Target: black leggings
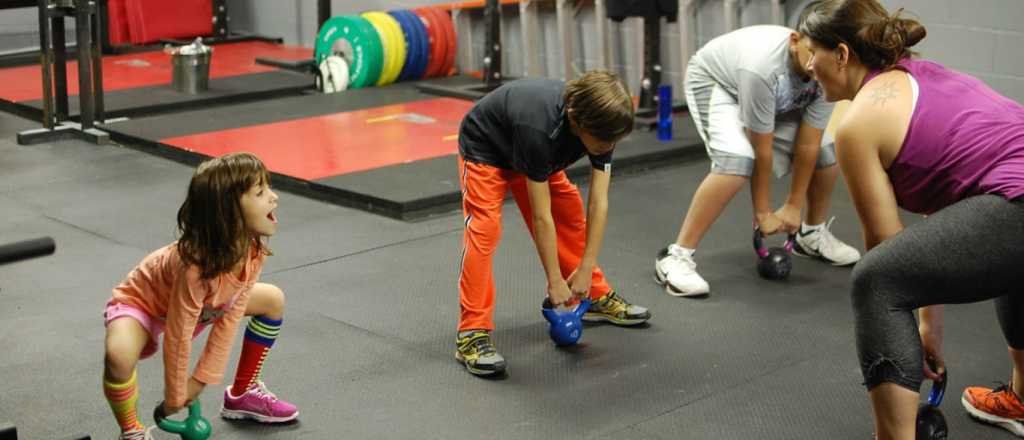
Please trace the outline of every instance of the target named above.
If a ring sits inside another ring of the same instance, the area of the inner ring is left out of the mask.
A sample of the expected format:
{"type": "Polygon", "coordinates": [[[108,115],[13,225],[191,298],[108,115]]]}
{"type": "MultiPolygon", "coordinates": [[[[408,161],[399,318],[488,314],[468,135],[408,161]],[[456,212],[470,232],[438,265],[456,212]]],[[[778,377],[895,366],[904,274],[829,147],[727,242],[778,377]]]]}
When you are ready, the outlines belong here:
{"type": "Polygon", "coordinates": [[[853,270],[852,300],[856,325],[856,343],[865,386],[870,389],[884,382],[894,383],[917,392],[923,380],[923,353],[914,310],[927,305],[970,303],[994,298],[999,321],[1008,345],[1015,349],[1024,349],[1024,201],[1008,201],[1001,196],[985,195],[962,200],[905,229],[868,252],[853,270]]]}

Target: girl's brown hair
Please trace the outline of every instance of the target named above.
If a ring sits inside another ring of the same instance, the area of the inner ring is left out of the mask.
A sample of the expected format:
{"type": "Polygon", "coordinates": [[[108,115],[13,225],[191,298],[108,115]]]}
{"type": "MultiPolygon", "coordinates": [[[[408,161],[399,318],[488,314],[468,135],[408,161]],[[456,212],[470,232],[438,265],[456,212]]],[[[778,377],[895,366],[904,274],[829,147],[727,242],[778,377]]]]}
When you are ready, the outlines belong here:
{"type": "Polygon", "coordinates": [[[926,37],[926,29],[917,20],[901,17],[904,8],[899,9],[892,15],[875,0],[821,0],[812,3],[804,10],[797,31],[828,49],[835,49],[841,43],[845,43],[864,65],[873,69],[886,69],[896,64],[899,60],[916,54],[908,49],[926,37]]]}
{"type": "Polygon", "coordinates": [[[613,141],[632,132],[635,115],[632,98],[627,88],[618,76],[611,72],[602,70],[595,70],[587,72],[578,78],[565,83],[564,100],[566,108],[578,125],[589,134],[603,141],[613,141]]]}
{"type": "Polygon", "coordinates": [[[208,160],[198,166],[191,180],[186,199],[178,211],[177,223],[180,234],[176,247],[185,265],[197,265],[203,279],[209,279],[231,270],[249,251],[252,245],[260,252],[266,252],[266,246],[261,239],[250,234],[246,227],[241,206],[241,196],[255,185],[269,184],[269,174],[265,166],[255,155],[248,153],[233,153],[208,160]]]}

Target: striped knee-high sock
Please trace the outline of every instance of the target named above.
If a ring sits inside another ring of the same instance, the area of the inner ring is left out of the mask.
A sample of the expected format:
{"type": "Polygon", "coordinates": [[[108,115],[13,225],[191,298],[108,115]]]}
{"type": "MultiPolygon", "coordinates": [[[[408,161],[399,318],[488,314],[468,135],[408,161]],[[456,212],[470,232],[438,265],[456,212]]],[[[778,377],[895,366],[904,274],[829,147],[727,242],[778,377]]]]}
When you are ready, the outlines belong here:
{"type": "Polygon", "coordinates": [[[268,352],[279,334],[281,326],[283,320],[275,320],[262,316],[255,316],[250,319],[245,332],[242,349],[234,381],[231,390],[233,395],[239,396],[254,386],[259,377],[264,362],[268,352]]]}
{"type": "Polygon", "coordinates": [[[103,382],[104,393],[108,402],[117,421],[123,432],[143,429],[144,427],[139,421],[137,416],[136,407],[138,396],[136,371],[133,371],[131,377],[127,382],[120,384],[112,383],[104,379],[103,382]]]}

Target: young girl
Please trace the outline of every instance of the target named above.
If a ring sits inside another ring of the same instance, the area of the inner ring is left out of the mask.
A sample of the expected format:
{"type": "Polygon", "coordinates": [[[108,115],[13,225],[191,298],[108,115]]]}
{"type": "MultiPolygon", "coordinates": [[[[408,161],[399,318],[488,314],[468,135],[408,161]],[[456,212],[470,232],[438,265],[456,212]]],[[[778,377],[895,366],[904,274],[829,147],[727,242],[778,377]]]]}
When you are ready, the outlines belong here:
{"type": "Polygon", "coordinates": [[[115,417],[122,430],[121,439],[151,439],[150,433],[137,418],[136,363],[157,352],[159,335],[166,331],[164,352],[165,382],[164,413],[174,414],[197,398],[207,384],[220,383],[238,325],[243,315],[251,316],[246,329],[241,355],[233,384],[225,390],[222,417],[232,419],[251,419],[262,422],[282,422],[296,419],[298,412],[295,406],[275,397],[258,378],[262,365],[281,327],[285,294],[276,286],[257,282],[265,257],[271,254],[263,239],[276,231],[277,196],[269,187],[269,173],[258,157],[245,153],[235,153],[206,161],[198,167],[192,178],[187,196],[178,213],[179,240],[146,256],[114,291],[105,311],[106,333],[103,389],[115,417]],[[191,376],[187,373],[192,341],[208,324],[213,326],[204,350],[191,376]]]}

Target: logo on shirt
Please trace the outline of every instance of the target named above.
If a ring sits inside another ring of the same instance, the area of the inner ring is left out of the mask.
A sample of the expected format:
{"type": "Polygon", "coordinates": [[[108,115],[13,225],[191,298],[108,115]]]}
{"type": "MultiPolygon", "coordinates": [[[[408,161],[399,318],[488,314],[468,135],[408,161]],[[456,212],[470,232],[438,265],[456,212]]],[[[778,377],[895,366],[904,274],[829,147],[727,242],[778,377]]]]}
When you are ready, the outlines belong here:
{"type": "Polygon", "coordinates": [[[818,97],[818,84],[814,81],[809,81],[805,82],[798,80],[794,81],[794,77],[787,73],[778,76],[778,83],[774,93],[776,101],[776,113],[779,114],[803,108],[812,103],[818,97]]]}
{"type": "Polygon", "coordinates": [[[611,163],[606,163],[605,165],[604,163],[603,169],[605,173],[611,173],[611,163]]]}

